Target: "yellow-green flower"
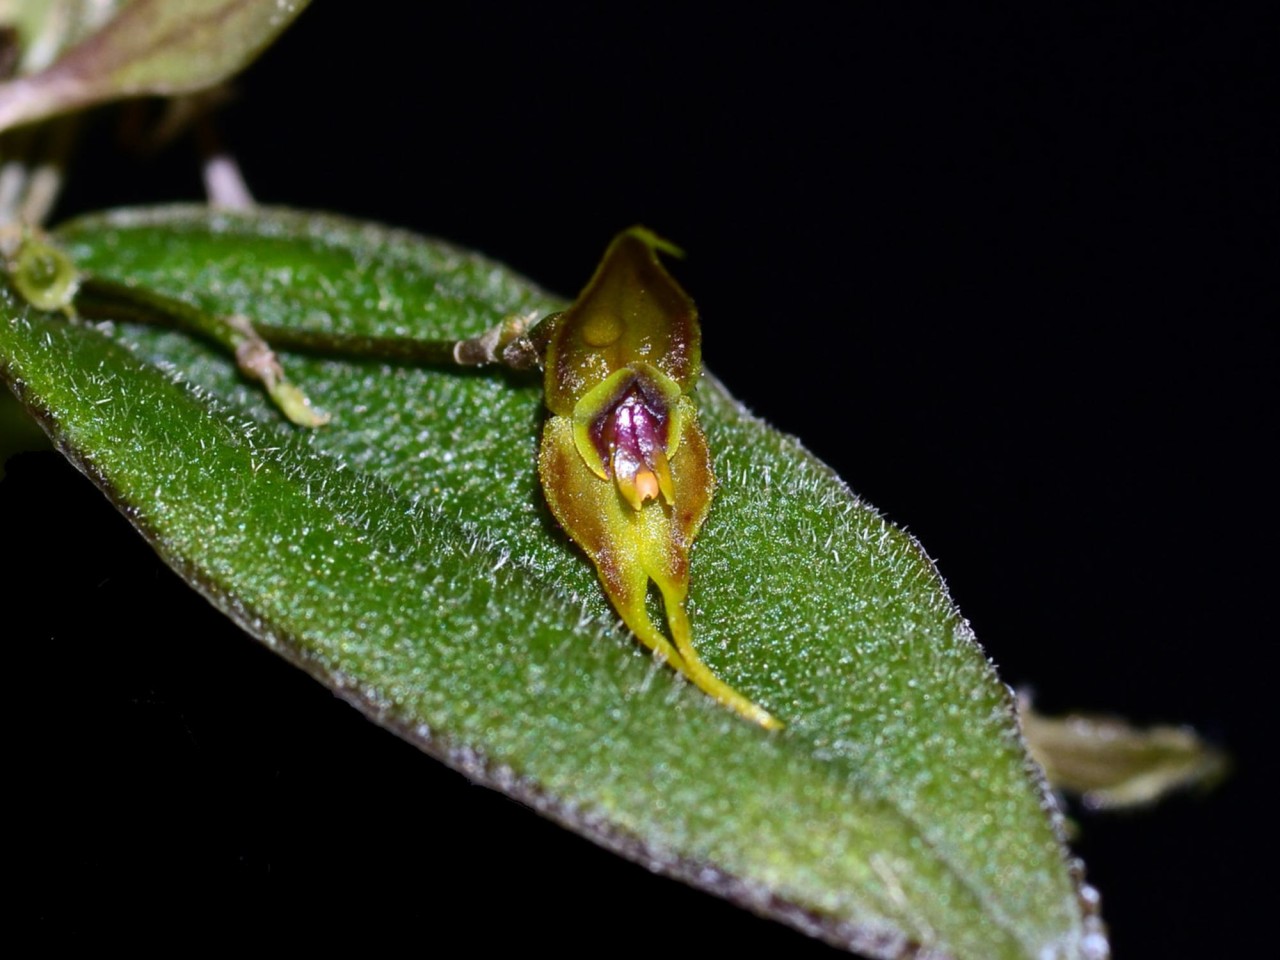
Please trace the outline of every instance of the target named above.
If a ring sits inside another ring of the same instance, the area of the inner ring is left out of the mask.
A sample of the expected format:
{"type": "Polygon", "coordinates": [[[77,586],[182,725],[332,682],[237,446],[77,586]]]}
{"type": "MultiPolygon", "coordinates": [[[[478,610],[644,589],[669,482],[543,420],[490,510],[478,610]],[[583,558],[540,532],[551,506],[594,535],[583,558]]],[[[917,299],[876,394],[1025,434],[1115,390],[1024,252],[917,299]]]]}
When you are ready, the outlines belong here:
{"type": "Polygon", "coordinates": [[[782,726],[771,715],[716,677],[696,654],[684,605],[689,586],[689,550],[710,508],[715,486],[708,447],[690,393],[700,372],[700,332],[695,305],[658,262],[657,250],[679,251],[639,226],[616,237],[592,279],[571,309],[549,320],[551,327],[545,366],[546,401],[551,413],[544,429],[539,461],[540,478],[550,508],[562,527],[593,561],[609,599],[635,635],[708,694],[745,717],[771,729],[782,726]],[[654,626],[644,602],[651,580],[662,593],[670,639],[654,626]]]}

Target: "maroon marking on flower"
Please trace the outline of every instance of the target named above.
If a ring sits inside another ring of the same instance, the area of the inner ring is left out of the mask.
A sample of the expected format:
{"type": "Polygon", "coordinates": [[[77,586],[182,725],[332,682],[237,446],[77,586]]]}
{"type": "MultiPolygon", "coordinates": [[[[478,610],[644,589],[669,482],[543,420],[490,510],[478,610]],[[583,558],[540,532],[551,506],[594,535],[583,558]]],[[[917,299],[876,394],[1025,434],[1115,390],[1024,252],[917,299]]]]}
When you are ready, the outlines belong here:
{"type": "Polygon", "coordinates": [[[656,498],[664,487],[670,488],[670,469],[665,455],[669,436],[670,413],[666,399],[657,388],[642,377],[636,377],[620,391],[618,398],[591,425],[590,436],[604,463],[607,476],[614,479],[624,496],[637,510],[647,500],[656,498]]]}

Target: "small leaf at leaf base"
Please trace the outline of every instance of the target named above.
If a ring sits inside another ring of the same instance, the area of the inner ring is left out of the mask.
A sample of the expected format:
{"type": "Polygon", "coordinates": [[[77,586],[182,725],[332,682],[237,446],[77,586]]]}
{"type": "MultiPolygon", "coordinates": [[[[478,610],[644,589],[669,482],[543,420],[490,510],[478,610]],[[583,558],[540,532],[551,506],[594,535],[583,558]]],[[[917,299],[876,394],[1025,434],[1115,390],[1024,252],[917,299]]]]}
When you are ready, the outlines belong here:
{"type": "Polygon", "coordinates": [[[55,246],[35,236],[23,238],[10,267],[9,280],[26,301],[39,310],[70,312],[72,303],[80,283],[80,276],[71,260],[55,246]]]}

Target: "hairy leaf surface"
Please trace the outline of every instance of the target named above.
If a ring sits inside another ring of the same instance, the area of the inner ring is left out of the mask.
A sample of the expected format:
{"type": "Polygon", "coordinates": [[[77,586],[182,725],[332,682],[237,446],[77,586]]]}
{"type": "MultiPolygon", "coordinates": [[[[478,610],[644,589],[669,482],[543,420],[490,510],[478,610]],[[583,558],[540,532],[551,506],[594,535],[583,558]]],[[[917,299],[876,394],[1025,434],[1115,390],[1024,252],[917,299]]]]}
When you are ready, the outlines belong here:
{"type": "MultiPolygon", "coordinates": [[[[75,324],[19,306],[10,295],[0,325],[0,367],[29,408],[178,571],[236,621],[373,717],[452,765],[625,855],[869,956],[898,957],[920,947],[951,958],[1103,957],[1105,951],[1018,733],[1012,704],[925,554],[797,443],[754,419],[711,377],[695,390],[720,489],[693,556],[689,607],[696,645],[715,673],[788,724],[779,735],[745,722],[651,659],[618,625],[589,563],[556,527],[538,491],[535,460],[542,410],[539,378],[290,356],[291,374],[334,419],[319,431],[292,429],[224,355],[184,335],[125,324],[75,324]]],[[[512,312],[555,310],[563,304],[502,267],[435,241],[329,217],[276,211],[234,216],[171,208],[113,213],[69,224],[60,236],[81,267],[266,323],[384,336],[473,336],[512,312]]]]}

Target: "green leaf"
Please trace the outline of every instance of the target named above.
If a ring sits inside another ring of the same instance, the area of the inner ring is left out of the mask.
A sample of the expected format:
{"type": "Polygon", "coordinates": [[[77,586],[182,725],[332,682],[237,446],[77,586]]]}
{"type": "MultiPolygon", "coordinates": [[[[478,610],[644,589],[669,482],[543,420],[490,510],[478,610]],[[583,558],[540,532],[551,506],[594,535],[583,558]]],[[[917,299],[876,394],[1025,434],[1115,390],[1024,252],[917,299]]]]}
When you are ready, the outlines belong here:
{"type": "MultiPolygon", "coordinates": [[[[1103,957],[1107,946],[1056,829],[1056,815],[1019,736],[1012,697],[993,672],[926,555],[795,442],[754,419],[711,377],[695,391],[720,485],[693,559],[689,607],[697,646],[714,672],[789,725],[776,735],[743,721],[652,660],[617,624],[589,563],[555,526],[538,492],[535,461],[542,406],[538,379],[290,356],[291,373],[334,416],[327,428],[292,429],[226,357],[181,334],[123,325],[75,325],[10,301],[0,325],[0,368],[29,408],[177,570],[238,623],[383,724],[477,780],[511,795],[617,852],[842,946],[876,957],[901,957],[917,944],[953,958],[1103,957]]],[[[115,213],[72,223],[60,235],[81,267],[266,323],[383,336],[473,336],[512,312],[555,310],[563,304],[497,265],[434,241],[328,217],[274,211],[233,217],[189,208],[115,213]]]]}
{"type": "MultiPolygon", "coordinates": [[[[0,130],[111,100],[142,95],[170,95],[193,92],[221,82],[248,65],[305,7],[310,0],[134,0],[124,5],[109,21],[41,70],[0,85],[0,130]]],[[[56,27],[61,18],[50,17],[56,27]]]]}

